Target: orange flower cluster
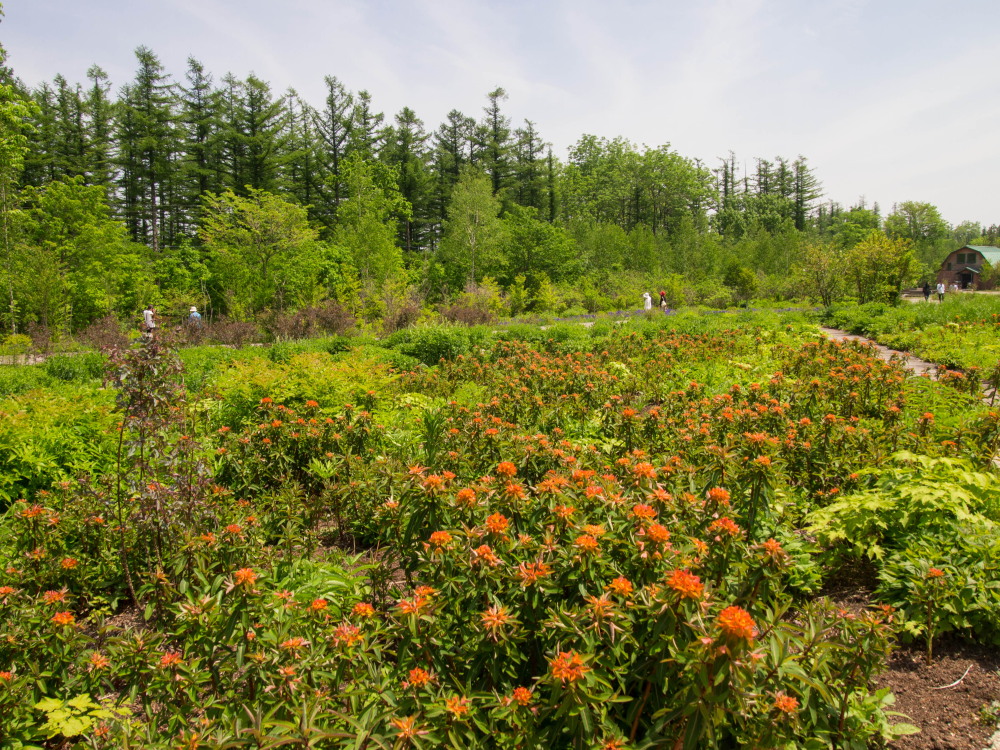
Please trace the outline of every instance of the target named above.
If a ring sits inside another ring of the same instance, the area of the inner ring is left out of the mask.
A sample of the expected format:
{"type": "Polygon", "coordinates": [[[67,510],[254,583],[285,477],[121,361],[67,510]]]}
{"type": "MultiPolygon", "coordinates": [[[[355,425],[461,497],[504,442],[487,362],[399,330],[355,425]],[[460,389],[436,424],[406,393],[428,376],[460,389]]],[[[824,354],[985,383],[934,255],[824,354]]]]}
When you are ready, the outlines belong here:
{"type": "Polygon", "coordinates": [[[506,532],[509,526],[509,521],[506,517],[499,513],[493,513],[486,520],[486,526],[489,532],[495,534],[502,534],[506,532]]]}
{"type": "Polygon", "coordinates": [[[704,585],[698,576],[684,570],[675,569],[667,579],[667,586],[679,594],[682,599],[686,598],[696,600],[701,598],[704,590],[704,585]]]}
{"type": "Polygon", "coordinates": [[[50,620],[57,626],[69,626],[74,625],[75,619],[72,613],[68,611],[57,612],[50,620]]]}
{"type": "Polygon", "coordinates": [[[542,579],[548,577],[551,573],[551,567],[545,563],[541,562],[535,562],[531,563],[519,563],[517,574],[523,586],[533,585],[542,579]]]}
{"type": "Polygon", "coordinates": [[[611,581],[605,588],[614,593],[624,597],[628,597],[633,593],[634,587],[632,583],[625,577],[619,576],[611,581]]]}
{"type": "Polygon", "coordinates": [[[251,568],[243,568],[236,571],[234,575],[235,584],[250,587],[259,579],[256,572],[251,568]]]}
{"type": "Polygon", "coordinates": [[[751,640],[756,637],[756,625],[750,614],[740,607],[735,605],[726,608],[720,613],[717,619],[717,623],[725,636],[730,639],[737,640],[751,640]]]}
{"type": "Polygon", "coordinates": [[[583,657],[574,651],[560,651],[550,662],[550,669],[553,677],[562,681],[564,685],[575,682],[583,678],[591,669],[584,664],[583,657]]]}

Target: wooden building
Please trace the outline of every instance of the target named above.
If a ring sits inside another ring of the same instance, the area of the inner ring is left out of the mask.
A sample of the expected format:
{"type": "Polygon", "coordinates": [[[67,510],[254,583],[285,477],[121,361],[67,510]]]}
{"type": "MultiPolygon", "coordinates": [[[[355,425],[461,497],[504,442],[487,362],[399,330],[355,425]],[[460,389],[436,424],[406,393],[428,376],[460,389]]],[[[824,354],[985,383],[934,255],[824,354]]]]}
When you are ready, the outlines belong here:
{"type": "Polygon", "coordinates": [[[981,246],[967,245],[950,253],[943,261],[937,273],[936,282],[942,282],[950,288],[953,283],[961,289],[975,289],[980,287],[979,280],[985,262],[996,268],[1000,262],[1000,248],[991,246],[981,246]]]}

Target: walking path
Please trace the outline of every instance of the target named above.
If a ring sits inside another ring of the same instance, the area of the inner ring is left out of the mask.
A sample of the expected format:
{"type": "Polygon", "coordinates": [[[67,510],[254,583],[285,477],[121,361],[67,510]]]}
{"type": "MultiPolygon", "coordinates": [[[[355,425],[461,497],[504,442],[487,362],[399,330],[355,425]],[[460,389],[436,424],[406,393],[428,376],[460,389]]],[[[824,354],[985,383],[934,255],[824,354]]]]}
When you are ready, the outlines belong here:
{"type": "Polygon", "coordinates": [[[913,356],[908,353],[891,349],[863,336],[854,335],[838,329],[820,327],[821,334],[834,341],[859,341],[873,346],[876,350],[880,359],[888,361],[895,357],[898,360],[903,360],[904,367],[919,375],[929,374],[933,378],[939,365],[913,356]]]}
{"type": "MultiPolygon", "coordinates": [[[[859,341],[872,346],[877,352],[879,358],[885,361],[889,361],[894,357],[898,360],[902,360],[904,367],[920,377],[925,375],[935,379],[939,365],[916,357],[906,352],[891,349],[863,336],[854,335],[838,329],[820,327],[820,332],[829,339],[837,341],[859,341]]],[[[995,401],[997,394],[987,382],[981,382],[982,402],[992,407],[995,401]]],[[[1000,467],[1000,453],[994,461],[1000,467]]]]}

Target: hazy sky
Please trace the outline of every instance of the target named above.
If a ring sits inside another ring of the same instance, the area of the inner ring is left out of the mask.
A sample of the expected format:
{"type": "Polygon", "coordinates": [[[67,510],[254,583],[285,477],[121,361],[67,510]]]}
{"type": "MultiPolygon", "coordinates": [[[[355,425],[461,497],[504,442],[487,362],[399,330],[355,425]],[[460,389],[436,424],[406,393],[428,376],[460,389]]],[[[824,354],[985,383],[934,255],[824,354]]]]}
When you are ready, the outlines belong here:
{"type": "Polygon", "coordinates": [[[946,220],[1000,223],[1000,57],[995,36],[1000,25],[1000,0],[658,0],[410,0],[5,0],[0,36],[16,74],[31,85],[61,73],[71,81],[85,81],[86,68],[97,62],[118,87],[135,74],[134,47],[150,46],[177,80],[182,80],[188,55],[198,58],[215,76],[256,74],[279,92],[292,86],[312,105],[322,106],[324,74],[337,75],[350,90],[367,89],[387,119],[404,106],[412,107],[432,131],[452,108],[479,118],[487,92],[499,85],[507,90],[506,112],[517,126],[528,117],[561,158],[582,133],[621,137],[652,146],[668,143],[683,156],[698,158],[714,168],[731,149],[752,170],[754,157],[806,156],[822,183],[826,198],[850,205],[862,196],[888,212],[895,201],[916,200],[937,204],[946,220]]]}

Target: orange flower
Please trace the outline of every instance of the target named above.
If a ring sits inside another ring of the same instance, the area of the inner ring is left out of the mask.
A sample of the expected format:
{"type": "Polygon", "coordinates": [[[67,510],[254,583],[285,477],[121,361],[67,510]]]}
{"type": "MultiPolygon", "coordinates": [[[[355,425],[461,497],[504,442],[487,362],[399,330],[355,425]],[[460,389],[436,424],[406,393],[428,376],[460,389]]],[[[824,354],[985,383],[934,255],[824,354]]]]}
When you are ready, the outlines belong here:
{"type": "Polygon", "coordinates": [[[346,623],[342,623],[335,628],[332,637],[334,644],[338,646],[343,645],[352,647],[362,639],[362,635],[360,629],[356,626],[346,623]]]}
{"type": "Polygon", "coordinates": [[[511,477],[515,476],[517,472],[516,466],[510,462],[506,461],[501,463],[497,466],[496,473],[502,476],[511,477]]]}
{"type": "Polygon", "coordinates": [[[682,599],[687,598],[696,600],[701,598],[704,590],[704,585],[698,576],[683,570],[675,569],[667,579],[667,585],[673,590],[679,594],[682,599]]]}
{"type": "Polygon", "coordinates": [[[423,669],[418,667],[410,670],[408,674],[408,685],[418,688],[426,685],[430,683],[432,679],[430,673],[423,669]]]}
{"type": "Polygon", "coordinates": [[[486,526],[490,533],[497,534],[501,534],[505,533],[509,525],[509,521],[506,517],[499,513],[495,513],[486,518],[486,526]]]}
{"type": "Polygon", "coordinates": [[[632,472],[638,479],[654,479],[656,476],[656,470],[653,465],[647,462],[639,462],[632,468],[632,472]]]}
{"type": "Polygon", "coordinates": [[[569,519],[575,511],[575,507],[560,504],[555,506],[554,511],[557,517],[563,520],[569,519]]]}
{"type": "Polygon", "coordinates": [[[718,615],[717,622],[726,637],[732,639],[752,640],[756,635],[756,627],[753,619],[745,610],[738,606],[731,606],[726,608],[718,615]]]}
{"type": "Polygon", "coordinates": [[[761,547],[766,557],[774,561],[779,561],[785,558],[786,554],[779,542],[772,538],[771,538],[761,544],[761,547]]]}
{"type": "Polygon", "coordinates": [[[5,599],[9,596],[15,592],[14,587],[7,585],[3,586],[0,586],[0,599],[5,599]]]}
{"type": "Polygon", "coordinates": [[[43,599],[44,603],[49,604],[60,603],[66,601],[67,596],[65,590],[57,591],[52,590],[44,592],[43,599]]]}
{"type": "Polygon", "coordinates": [[[57,613],[50,619],[53,623],[59,626],[69,626],[74,625],[75,619],[72,613],[68,611],[62,611],[57,613]]]}
{"type": "Polygon", "coordinates": [[[66,570],[70,570],[74,569],[78,566],[78,562],[75,558],[67,557],[62,560],[60,564],[62,568],[66,570]]]}
{"type": "Polygon", "coordinates": [[[310,605],[310,609],[315,612],[326,610],[328,607],[328,601],[322,598],[319,598],[312,601],[310,605]]]}
{"type": "Polygon", "coordinates": [[[430,535],[429,542],[433,547],[441,548],[452,542],[452,535],[446,531],[435,531],[430,535]]]}
{"type": "Polygon", "coordinates": [[[289,651],[297,651],[307,645],[307,641],[301,637],[293,637],[284,641],[280,644],[280,648],[289,651]]]}
{"type": "Polygon", "coordinates": [[[516,702],[519,706],[526,707],[532,702],[533,694],[530,689],[523,687],[518,687],[513,690],[511,697],[511,702],[516,702]]]}
{"type": "Polygon", "coordinates": [[[534,563],[523,563],[519,564],[517,574],[521,581],[522,586],[532,585],[551,574],[551,570],[550,566],[542,562],[536,562],[534,563]]]}
{"type": "Polygon", "coordinates": [[[451,714],[455,718],[460,718],[469,712],[469,699],[466,697],[455,697],[450,697],[445,700],[445,707],[447,712],[451,714]]]}
{"type": "Polygon", "coordinates": [[[237,524],[230,524],[225,527],[225,532],[231,535],[240,535],[242,531],[242,527],[237,524]]]}
{"type": "Polygon", "coordinates": [[[790,696],[779,690],[775,695],[773,707],[778,713],[786,715],[781,718],[791,718],[796,714],[799,708],[799,702],[794,696],[790,696]]]}
{"type": "Polygon", "coordinates": [[[585,534],[577,537],[573,544],[585,553],[595,553],[599,548],[599,544],[597,539],[591,535],[585,534]]]}
{"type": "Polygon", "coordinates": [[[722,517],[712,522],[708,528],[710,532],[716,532],[733,537],[739,536],[742,532],[739,526],[731,519],[727,517],[722,517]]]}
{"type": "Polygon", "coordinates": [[[730,493],[722,488],[716,487],[708,490],[707,494],[708,500],[714,502],[725,505],[728,505],[730,500],[730,493]]]}
{"type": "Polygon", "coordinates": [[[484,544],[473,550],[473,563],[483,562],[492,567],[500,566],[500,559],[492,550],[490,546],[484,544]]]}
{"type": "Polygon", "coordinates": [[[476,503],[476,496],[475,491],[469,488],[464,488],[459,490],[456,496],[455,504],[461,507],[473,507],[476,503]]]}
{"type": "Polygon", "coordinates": [[[551,673],[553,677],[562,681],[564,685],[582,679],[586,673],[591,670],[583,662],[583,658],[577,653],[573,651],[568,651],[564,652],[560,651],[550,662],[551,673]]]}
{"type": "Polygon", "coordinates": [[[359,617],[366,618],[372,618],[375,614],[375,609],[371,604],[364,602],[360,602],[355,604],[352,610],[352,614],[359,617]]]}
{"type": "Polygon", "coordinates": [[[496,639],[498,632],[511,622],[512,618],[508,612],[506,607],[496,605],[490,607],[480,615],[483,627],[488,631],[493,639],[496,639]]]}
{"type": "Polygon", "coordinates": [[[159,667],[164,669],[173,667],[182,664],[182,658],[179,652],[170,650],[163,653],[159,662],[159,667]]]}
{"type": "Polygon", "coordinates": [[[96,671],[105,669],[110,667],[110,660],[99,652],[94,652],[88,659],[89,666],[88,671],[96,671]]]}
{"type": "Polygon", "coordinates": [[[398,736],[402,739],[411,740],[421,735],[429,733],[416,724],[416,717],[410,716],[402,718],[392,719],[390,723],[398,730],[398,736]]]}
{"type": "Polygon", "coordinates": [[[243,585],[251,588],[258,578],[258,577],[255,571],[251,568],[243,568],[236,571],[234,575],[236,585],[243,585]]]}
{"type": "Polygon", "coordinates": [[[9,682],[13,680],[13,673],[9,671],[0,671],[0,682],[9,682]]]}
{"type": "Polygon", "coordinates": [[[927,576],[929,578],[934,579],[943,577],[945,575],[943,571],[935,567],[931,567],[928,571],[927,576]]]}
{"type": "Polygon", "coordinates": [[[654,519],[657,515],[656,511],[651,505],[639,503],[634,505],[632,509],[632,515],[637,519],[641,521],[646,521],[654,519]]]}
{"type": "Polygon", "coordinates": [[[278,671],[279,675],[286,678],[293,678],[296,673],[296,667],[289,665],[279,668],[278,671]]]}
{"type": "Polygon", "coordinates": [[[670,537],[669,531],[662,525],[658,523],[652,523],[645,531],[647,537],[653,542],[659,544],[663,544],[669,541],[670,537]]]}
{"type": "Polygon", "coordinates": [[[596,537],[601,537],[606,533],[605,529],[600,525],[588,524],[583,526],[581,530],[586,534],[596,537]]]}
{"type": "Polygon", "coordinates": [[[632,583],[625,577],[619,576],[610,582],[605,588],[607,590],[624,597],[628,597],[633,593],[634,587],[632,583]]]}
{"type": "Polygon", "coordinates": [[[422,483],[422,487],[428,492],[435,492],[441,490],[444,484],[444,478],[436,474],[432,474],[425,478],[422,483]]]}

